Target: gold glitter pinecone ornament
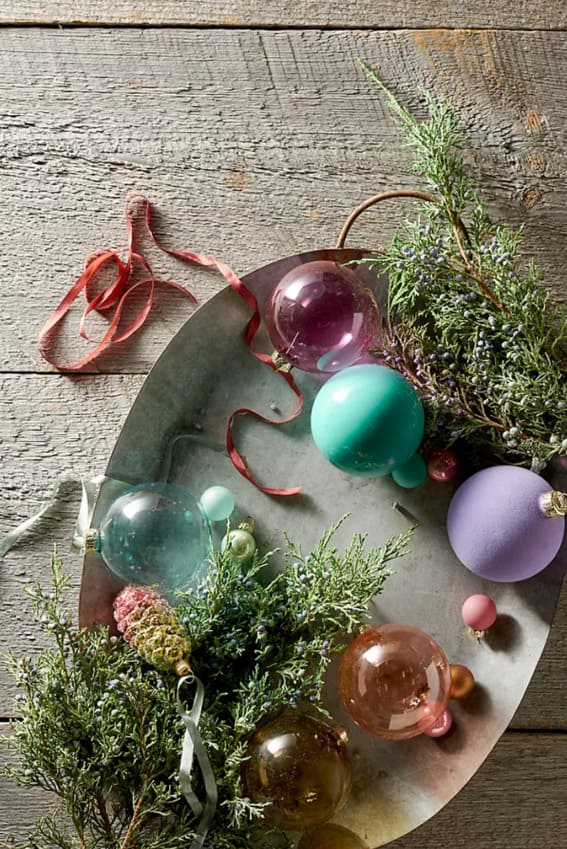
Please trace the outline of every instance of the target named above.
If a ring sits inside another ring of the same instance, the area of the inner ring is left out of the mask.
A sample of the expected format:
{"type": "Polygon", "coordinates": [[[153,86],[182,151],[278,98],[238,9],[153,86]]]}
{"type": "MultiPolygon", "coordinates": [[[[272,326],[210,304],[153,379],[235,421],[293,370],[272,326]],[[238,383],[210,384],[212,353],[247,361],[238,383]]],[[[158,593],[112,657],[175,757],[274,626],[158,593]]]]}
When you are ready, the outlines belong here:
{"type": "Polygon", "coordinates": [[[189,659],[189,642],[185,632],[174,610],[164,598],[152,587],[128,586],[118,593],[113,602],[113,610],[118,629],[129,644],[147,661],[158,669],[166,671],[174,671],[180,676],[188,674],[190,670],[189,659]]]}

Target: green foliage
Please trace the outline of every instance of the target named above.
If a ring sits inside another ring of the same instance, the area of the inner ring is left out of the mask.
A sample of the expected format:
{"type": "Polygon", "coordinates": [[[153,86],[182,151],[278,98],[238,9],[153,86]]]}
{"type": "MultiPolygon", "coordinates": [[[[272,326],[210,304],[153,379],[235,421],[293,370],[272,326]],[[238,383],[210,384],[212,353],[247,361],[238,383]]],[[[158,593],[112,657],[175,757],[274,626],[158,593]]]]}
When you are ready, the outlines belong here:
{"type": "Polygon", "coordinates": [[[426,433],[436,443],[448,446],[460,439],[497,459],[530,466],[540,472],[554,455],[567,455],[567,394],[564,375],[567,362],[567,314],[565,308],[551,302],[534,264],[521,259],[521,230],[514,231],[493,222],[466,173],[462,152],[464,142],[454,108],[438,104],[426,94],[430,118],[420,123],[388,91],[372,69],[362,63],[369,77],[381,87],[400,122],[404,138],[415,154],[414,170],[433,187],[438,202],[422,206],[419,219],[402,226],[385,252],[370,259],[371,265],[387,272],[389,280],[388,313],[383,346],[377,354],[412,381],[426,407],[426,433]]]}
{"type": "MultiPolygon", "coordinates": [[[[187,849],[197,823],[180,792],[177,779],[184,727],[176,709],[175,676],[155,670],[122,641],[103,628],[77,630],[62,603],[66,582],[58,557],[52,557],[53,589],[48,595],[38,585],[31,590],[34,615],[56,644],[33,659],[9,657],[9,667],[22,692],[18,699],[19,720],[13,722],[9,743],[17,758],[5,773],[24,787],[38,787],[56,794],[65,817],[58,810],[38,822],[24,845],[33,849],[96,849],[135,849],[187,849]]],[[[261,826],[262,807],[244,796],[240,781],[241,764],[247,756],[246,737],[260,721],[285,709],[298,707],[325,714],[320,695],[325,671],[344,636],[360,629],[370,599],[381,591],[390,561],[406,552],[411,533],[389,540],[383,548],[365,551],[364,538],[357,536],[341,556],[331,543],[338,525],[326,532],[312,553],[306,555],[289,540],[283,569],[272,578],[266,577],[272,555],[257,557],[245,573],[228,552],[215,552],[206,580],[196,591],[180,594],[178,610],[190,638],[192,668],[205,684],[206,698],[200,728],[210,756],[219,789],[219,808],[205,846],[215,849],[249,848],[253,831],[261,826]]],[[[198,793],[203,793],[197,768],[191,778],[198,793]]]]}

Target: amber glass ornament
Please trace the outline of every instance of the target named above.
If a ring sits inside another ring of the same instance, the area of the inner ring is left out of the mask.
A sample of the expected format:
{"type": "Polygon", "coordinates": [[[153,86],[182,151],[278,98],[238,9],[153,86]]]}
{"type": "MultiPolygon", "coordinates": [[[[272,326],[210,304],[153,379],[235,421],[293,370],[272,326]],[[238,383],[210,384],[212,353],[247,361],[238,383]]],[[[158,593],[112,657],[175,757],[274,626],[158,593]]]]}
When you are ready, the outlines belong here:
{"type": "Polygon", "coordinates": [[[298,845],[297,849],[368,849],[367,845],[355,834],[351,831],[341,826],[333,824],[324,824],[311,831],[306,832],[302,837],[298,845]]]}
{"type": "Polygon", "coordinates": [[[339,691],[345,708],[355,722],[371,734],[385,739],[402,739],[417,736],[432,727],[448,705],[451,682],[449,664],[442,650],[432,638],[417,628],[395,624],[388,624],[366,630],[350,644],[343,655],[339,671],[339,691]]]}
{"type": "Polygon", "coordinates": [[[451,664],[450,669],[451,681],[450,698],[459,700],[467,698],[473,691],[475,687],[475,680],[473,675],[469,668],[460,664],[451,664]]]}
{"type": "Polygon", "coordinates": [[[268,823],[284,829],[303,830],[320,824],[331,818],[347,800],[351,783],[351,768],[344,737],[341,731],[307,715],[289,712],[261,724],[250,736],[248,748],[249,759],[243,765],[242,779],[245,793],[252,801],[269,803],[264,812],[264,818],[268,823]]]}

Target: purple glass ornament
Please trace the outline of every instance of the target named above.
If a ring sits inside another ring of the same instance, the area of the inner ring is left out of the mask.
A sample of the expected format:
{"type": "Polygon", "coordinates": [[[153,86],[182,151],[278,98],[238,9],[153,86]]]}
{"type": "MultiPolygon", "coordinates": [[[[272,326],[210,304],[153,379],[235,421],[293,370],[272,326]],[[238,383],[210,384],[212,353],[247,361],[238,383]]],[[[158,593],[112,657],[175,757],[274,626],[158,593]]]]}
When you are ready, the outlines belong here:
{"type": "Polygon", "coordinates": [[[356,362],[364,355],[375,340],[378,328],[378,316],[375,303],[353,270],[331,261],[316,261],[303,264],[289,271],[277,285],[266,307],[265,321],[270,339],[277,352],[292,364],[303,370],[313,372],[335,372],[356,362]]]}
{"type": "Polygon", "coordinates": [[[484,578],[499,582],[512,582],[524,580],[538,573],[552,561],[561,546],[566,521],[563,517],[549,518],[541,504],[541,498],[552,490],[549,484],[538,475],[526,469],[510,466],[495,466],[478,472],[463,483],[456,492],[450,504],[447,517],[447,527],[450,544],[459,560],[473,572],[484,578]]]}

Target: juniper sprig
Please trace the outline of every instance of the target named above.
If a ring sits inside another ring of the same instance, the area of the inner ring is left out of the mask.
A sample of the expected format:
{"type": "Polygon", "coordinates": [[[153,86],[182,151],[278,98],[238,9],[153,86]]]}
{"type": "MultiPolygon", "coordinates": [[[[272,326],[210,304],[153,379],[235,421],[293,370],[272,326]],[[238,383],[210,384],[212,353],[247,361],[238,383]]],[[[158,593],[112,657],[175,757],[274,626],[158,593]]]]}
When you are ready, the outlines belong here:
{"type": "Polygon", "coordinates": [[[460,439],[500,460],[529,466],[540,472],[554,456],[567,455],[567,309],[552,300],[541,283],[541,275],[535,264],[521,256],[522,232],[494,223],[467,173],[462,151],[465,144],[455,109],[450,104],[438,104],[430,94],[425,95],[430,117],[420,123],[400,104],[371,68],[362,63],[367,75],[381,88],[401,125],[402,135],[415,154],[413,170],[433,188],[437,203],[422,205],[418,220],[404,223],[385,250],[370,259],[370,264],[388,274],[388,315],[378,356],[409,379],[418,390],[426,409],[426,434],[437,443],[448,446],[460,439]]]}
{"type": "MultiPolygon", "coordinates": [[[[67,581],[58,556],[52,557],[52,592],[36,586],[30,590],[34,615],[55,643],[32,659],[9,656],[9,668],[21,691],[9,741],[15,758],[4,774],[25,787],[38,787],[56,795],[60,807],[38,821],[22,846],[38,849],[135,849],[180,849],[190,844],[197,824],[180,791],[177,780],[184,727],[177,713],[174,672],[154,668],[119,637],[111,636],[106,628],[76,629],[63,601],[67,581]]],[[[313,551],[304,555],[300,547],[288,540],[284,566],[275,575],[269,570],[272,554],[256,558],[244,572],[229,551],[214,552],[206,578],[197,590],[179,594],[177,612],[187,632],[191,667],[205,685],[206,699],[199,727],[211,760],[219,790],[219,807],[205,846],[209,849],[244,849],[250,846],[254,831],[261,828],[262,807],[245,796],[240,779],[242,765],[247,756],[247,736],[263,718],[297,707],[325,715],[320,691],[331,656],[340,650],[343,637],[362,628],[369,601],[382,590],[390,561],[406,553],[411,532],[389,540],[383,548],[366,549],[363,537],[357,536],[341,555],[332,543],[338,524],[325,533],[313,551]]],[[[191,778],[198,793],[203,792],[197,767],[191,778]]]]}

